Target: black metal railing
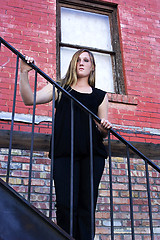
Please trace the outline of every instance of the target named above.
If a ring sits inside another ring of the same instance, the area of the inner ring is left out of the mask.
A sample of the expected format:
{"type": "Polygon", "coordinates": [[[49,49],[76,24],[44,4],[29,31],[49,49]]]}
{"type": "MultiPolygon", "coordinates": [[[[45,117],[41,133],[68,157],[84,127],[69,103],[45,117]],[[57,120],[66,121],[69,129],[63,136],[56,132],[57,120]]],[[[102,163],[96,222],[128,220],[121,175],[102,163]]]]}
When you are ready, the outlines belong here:
{"type": "MultiPolygon", "coordinates": [[[[34,139],[34,123],[35,119],[36,99],[37,77],[38,73],[53,85],[53,89],[52,122],[52,130],[51,153],[51,163],[50,186],[50,195],[49,214],[49,218],[52,218],[52,200],[53,172],[54,158],[53,160],[54,150],[54,119],[55,97],[54,95],[55,91],[55,87],[69,98],[71,99],[71,181],[70,179],[71,184],[70,189],[71,189],[70,198],[71,199],[70,206],[70,234],[72,237],[73,231],[73,176],[74,148],[74,121],[73,117],[74,113],[73,103],[78,104],[89,116],[89,124],[90,146],[90,167],[91,197],[91,209],[92,235],[91,240],[95,239],[94,238],[94,217],[93,186],[93,156],[92,133],[92,119],[95,119],[98,123],[102,120],[98,117],[78,101],[64,89],[61,87],[47,75],[37,67],[33,62],[29,64],[35,71],[35,77],[34,98],[33,109],[32,128],[32,132],[30,156],[29,180],[28,187],[28,201],[30,201],[31,191],[32,164],[33,149],[34,139]]],[[[134,223],[133,205],[132,192],[131,169],[130,164],[130,149],[140,158],[144,160],[145,164],[145,168],[147,187],[148,200],[149,212],[150,234],[151,240],[155,239],[154,238],[153,227],[151,198],[149,178],[148,165],[160,173],[160,169],[158,166],[145,156],[132,145],[121,136],[112,128],[108,132],[108,143],[109,165],[109,171],[110,193],[110,209],[111,231],[111,239],[114,240],[115,238],[114,228],[113,205],[113,197],[112,174],[112,170],[111,133],[115,137],[120,141],[125,144],[126,148],[127,163],[128,169],[129,196],[130,202],[130,210],[131,230],[132,240],[135,240],[134,223]]],[[[9,183],[10,171],[11,156],[12,142],[13,130],[15,110],[16,99],[17,85],[18,71],[19,59],[25,60],[25,57],[13,47],[2,38],[0,38],[0,44],[3,44],[9,49],[17,56],[16,65],[15,81],[13,101],[11,126],[10,135],[9,151],[8,158],[7,173],[6,182],[9,183]]]]}

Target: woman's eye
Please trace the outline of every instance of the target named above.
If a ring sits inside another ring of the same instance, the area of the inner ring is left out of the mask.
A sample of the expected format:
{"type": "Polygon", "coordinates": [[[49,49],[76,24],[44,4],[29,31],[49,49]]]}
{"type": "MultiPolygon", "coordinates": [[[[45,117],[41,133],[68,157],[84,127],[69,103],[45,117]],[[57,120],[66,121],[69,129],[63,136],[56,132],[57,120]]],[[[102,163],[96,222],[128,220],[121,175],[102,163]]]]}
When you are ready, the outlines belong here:
{"type": "MultiPolygon", "coordinates": [[[[89,62],[89,59],[83,59],[82,61],[87,62],[89,62]]],[[[77,62],[80,62],[81,60],[79,57],[77,60],[77,62]]]]}

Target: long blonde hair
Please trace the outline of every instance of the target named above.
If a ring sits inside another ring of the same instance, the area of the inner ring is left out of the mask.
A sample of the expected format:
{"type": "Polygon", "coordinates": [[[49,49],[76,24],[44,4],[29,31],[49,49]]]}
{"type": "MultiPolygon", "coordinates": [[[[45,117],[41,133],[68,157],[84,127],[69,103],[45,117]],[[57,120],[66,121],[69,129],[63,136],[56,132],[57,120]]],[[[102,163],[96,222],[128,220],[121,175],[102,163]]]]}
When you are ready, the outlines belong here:
{"type": "Polygon", "coordinates": [[[93,54],[88,50],[86,49],[80,49],[74,54],[71,60],[66,74],[65,77],[60,80],[59,83],[62,87],[69,86],[73,85],[77,83],[77,74],[76,70],[78,58],[81,53],[86,52],[88,53],[92,64],[92,69],[93,69],[90,73],[88,80],[89,85],[93,87],[95,87],[95,62],[93,54]]]}

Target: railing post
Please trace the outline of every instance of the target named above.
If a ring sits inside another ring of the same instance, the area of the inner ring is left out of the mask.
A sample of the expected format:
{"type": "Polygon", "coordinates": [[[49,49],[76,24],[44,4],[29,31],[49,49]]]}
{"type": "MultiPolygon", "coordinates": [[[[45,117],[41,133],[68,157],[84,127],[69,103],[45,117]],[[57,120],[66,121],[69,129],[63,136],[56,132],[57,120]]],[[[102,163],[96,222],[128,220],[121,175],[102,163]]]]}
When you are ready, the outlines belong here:
{"type": "Polygon", "coordinates": [[[74,103],[72,99],[71,100],[71,158],[70,175],[70,235],[73,236],[73,210],[74,212],[73,205],[74,205],[73,202],[74,198],[73,193],[73,185],[74,169],[74,109],[73,105],[74,103]]]}
{"type": "Polygon", "coordinates": [[[53,85],[53,94],[52,109],[52,130],[51,145],[51,162],[50,177],[50,193],[49,208],[49,218],[52,219],[52,204],[53,188],[53,176],[54,160],[54,126],[55,122],[54,118],[55,104],[55,85],[53,85]]]}
{"type": "Polygon", "coordinates": [[[37,81],[37,72],[35,69],[35,79],[34,94],[33,109],[32,123],[32,127],[31,142],[30,158],[29,174],[28,190],[28,201],[30,201],[31,191],[31,185],[32,169],[33,152],[34,138],[34,129],[35,117],[36,101],[36,97],[37,81]]]}
{"type": "Polygon", "coordinates": [[[130,214],[131,224],[132,240],[135,240],[134,229],[134,225],[133,210],[133,204],[132,193],[132,189],[131,174],[130,162],[129,153],[129,149],[128,145],[126,145],[127,159],[128,173],[129,189],[130,206],[130,214]]]}
{"type": "Polygon", "coordinates": [[[7,168],[7,172],[6,181],[8,185],[9,182],[10,166],[11,158],[12,141],[13,135],[14,118],[15,112],[16,97],[17,87],[18,71],[19,59],[19,55],[17,55],[16,66],[15,80],[14,91],[13,100],[12,115],[11,125],[10,136],[9,148],[8,159],[7,168]]]}
{"type": "Polygon", "coordinates": [[[150,232],[151,240],[154,240],[153,226],[152,215],[152,208],[151,201],[150,190],[149,175],[148,168],[148,164],[145,160],[146,175],[147,187],[148,200],[149,214],[150,228],[150,232]]]}
{"type": "Polygon", "coordinates": [[[94,240],[94,223],[95,225],[94,220],[94,189],[93,185],[94,187],[93,172],[93,142],[92,125],[92,117],[90,113],[89,115],[89,128],[90,144],[90,186],[91,202],[91,240],[94,240]]]}
{"type": "Polygon", "coordinates": [[[110,211],[111,227],[111,240],[114,240],[114,229],[113,214],[113,195],[112,180],[112,168],[111,153],[111,147],[110,132],[110,128],[108,131],[108,147],[109,163],[109,171],[110,187],[110,211]]]}

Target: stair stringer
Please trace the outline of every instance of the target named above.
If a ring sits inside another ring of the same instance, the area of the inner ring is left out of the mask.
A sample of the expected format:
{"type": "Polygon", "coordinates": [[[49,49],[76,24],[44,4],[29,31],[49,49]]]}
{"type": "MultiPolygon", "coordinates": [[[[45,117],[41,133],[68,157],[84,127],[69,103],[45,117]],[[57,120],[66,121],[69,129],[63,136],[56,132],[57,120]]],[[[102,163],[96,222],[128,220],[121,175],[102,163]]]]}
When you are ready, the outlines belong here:
{"type": "Polygon", "coordinates": [[[46,217],[46,216],[33,206],[12,188],[1,179],[0,180],[0,240],[68,240],[72,240],[74,239],[54,223],[46,217]]]}

